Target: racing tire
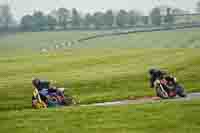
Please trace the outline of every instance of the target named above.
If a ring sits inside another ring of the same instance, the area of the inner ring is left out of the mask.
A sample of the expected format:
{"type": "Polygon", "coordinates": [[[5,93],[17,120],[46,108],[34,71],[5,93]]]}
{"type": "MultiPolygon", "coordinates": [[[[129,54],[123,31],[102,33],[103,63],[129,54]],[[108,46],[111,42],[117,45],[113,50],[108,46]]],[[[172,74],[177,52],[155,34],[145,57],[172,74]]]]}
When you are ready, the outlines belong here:
{"type": "Polygon", "coordinates": [[[184,88],[180,85],[177,85],[176,87],[177,95],[181,97],[187,97],[187,95],[184,88]]]}

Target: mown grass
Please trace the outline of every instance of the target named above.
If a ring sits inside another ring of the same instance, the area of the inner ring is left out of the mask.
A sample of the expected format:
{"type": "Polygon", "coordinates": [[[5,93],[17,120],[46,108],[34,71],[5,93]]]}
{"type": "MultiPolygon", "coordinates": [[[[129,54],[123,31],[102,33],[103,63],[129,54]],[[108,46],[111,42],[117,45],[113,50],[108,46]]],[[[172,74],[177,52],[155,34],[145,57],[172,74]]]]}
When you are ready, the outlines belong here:
{"type": "Polygon", "coordinates": [[[76,40],[80,38],[85,37],[96,34],[97,32],[93,31],[95,32],[89,31],[91,32],[83,31],[63,31],[61,32],[30,32],[18,33],[0,37],[0,47],[1,51],[0,55],[10,55],[10,54],[11,52],[12,54],[11,55],[14,55],[13,53],[20,54],[24,53],[27,54],[27,53],[32,51],[32,50],[36,51],[40,51],[42,49],[47,49],[47,50],[51,49],[55,49],[56,44],[57,45],[60,45],[67,42],[76,40]]]}
{"type": "Polygon", "coordinates": [[[41,55],[35,54],[28,56],[19,56],[6,58],[4,57],[0,58],[1,62],[0,71],[0,109],[3,110],[31,108],[31,94],[32,89],[31,80],[34,77],[38,77],[51,80],[57,80],[56,86],[69,88],[69,93],[80,99],[80,103],[89,103],[107,101],[111,101],[121,99],[126,99],[131,96],[136,96],[154,95],[154,91],[149,88],[148,77],[147,70],[152,67],[157,67],[166,69],[173,73],[187,89],[189,91],[196,91],[200,89],[199,82],[200,78],[199,74],[200,70],[199,65],[200,63],[199,56],[200,58],[199,49],[100,49],[77,49],[73,50],[67,50],[54,53],[42,54],[41,55]]]}
{"type": "Polygon", "coordinates": [[[100,38],[95,39],[83,42],[78,45],[74,45],[74,47],[89,48],[102,48],[106,47],[113,48],[159,48],[200,48],[200,37],[199,39],[200,32],[200,28],[195,28],[197,29],[189,29],[173,31],[167,31],[140,33],[129,34],[127,35],[115,36],[100,38]]]}
{"type": "Polygon", "coordinates": [[[73,107],[43,110],[31,110],[31,97],[32,91],[31,78],[36,77],[56,81],[55,86],[69,88],[67,92],[79,99],[81,104],[106,101],[110,101],[132,97],[154,95],[154,91],[149,88],[148,77],[147,72],[149,68],[156,67],[166,69],[177,77],[180,83],[184,85],[187,91],[200,91],[200,66],[200,49],[188,47],[199,47],[199,37],[200,31],[198,29],[189,31],[166,32],[146,33],[92,40],[72,46],[77,49],[70,48],[62,50],[51,51],[47,53],[38,52],[38,49],[45,47],[52,47],[55,40],[61,43],[62,41],[73,40],[80,37],[87,36],[94,33],[61,32],[26,33],[13,36],[4,37],[0,39],[0,122],[0,126],[1,132],[13,132],[42,133],[69,132],[82,133],[86,132],[113,133],[130,133],[134,132],[143,133],[149,132],[150,133],[160,132],[169,133],[173,132],[182,133],[198,133],[200,122],[198,118],[200,110],[199,105],[199,101],[192,101],[176,103],[174,102],[164,102],[152,104],[138,105],[129,105],[109,107],[73,107]],[[137,47],[145,47],[147,48],[133,49],[137,47]],[[81,47],[90,49],[78,49],[81,47]]]}
{"type": "MultiPolygon", "coordinates": [[[[55,80],[57,81],[58,86],[63,86],[69,88],[69,92],[80,100],[81,103],[89,103],[115,100],[120,99],[126,99],[130,96],[136,96],[153,95],[153,90],[149,89],[147,72],[149,68],[154,67],[164,68],[177,75],[180,82],[184,84],[188,91],[198,91],[200,87],[199,88],[198,82],[200,78],[198,72],[200,71],[199,67],[199,49],[185,49],[181,48],[171,49],[174,47],[181,47],[187,43],[187,47],[193,46],[193,43],[198,44],[199,38],[198,40],[199,31],[198,29],[188,30],[189,31],[162,32],[135,34],[124,36],[103,38],[89,41],[90,45],[82,43],[81,46],[86,47],[90,46],[91,49],[69,49],[57,51],[52,51],[46,54],[42,54],[33,50],[42,47],[41,43],[45,41],[45,46],[49,46],[54,45],[54,41],[60,42],[68,40],[73,40],[84,36],[88,36],[95,33],[85,32],[52,32],[30,33],[23,33],[2,38],[1,37],[0,44],[2,53],[0,59],[1,64],[0,67],[0,101],[0,109],[4,110],[30,108],[30,100],[32,88],[31,83],[32,77],[38,77],[55,80]],[[153,47],[158,49],[127,49],[129,48],[120,49],[118,48],[126,46],[124,45],[132,47],[153,47]],[[171,48],[169,49],[157,48],[158,47],[165,47],[167,43],[171,48]],[[18,48],[20,53],[13,52],[15,48],[18,48]],[[187,41],[193,39],[192,43],[187,41]],[[100,49],[97,47],[104,47],[100,49]]],[[[75,47],[80,47],[78,43],[75,47]]]]}
{"type": "Polygon", "coordinates": [[[165,102],[150,104],[152,103],[141,105],[129,105],[106,107],[73,107],[57,109],[40,110],[40,111],[31,110],[15,111],[1,112],[0,115],[1,122],[0,124],[1,132],[9,133],[14,131],[16,133],[26,132],[27,133],[67,133],[107,133],[131,133],[135,132],[140,133],[156,133],[154,132],[170,133],[174,132],[179,133],[199,133],[200,127],[199,128],[200,120],[198,118],[200,110],[200,104],[199,100],[195,101],[179,102],[178,103],[172,102],[165,102]]]}

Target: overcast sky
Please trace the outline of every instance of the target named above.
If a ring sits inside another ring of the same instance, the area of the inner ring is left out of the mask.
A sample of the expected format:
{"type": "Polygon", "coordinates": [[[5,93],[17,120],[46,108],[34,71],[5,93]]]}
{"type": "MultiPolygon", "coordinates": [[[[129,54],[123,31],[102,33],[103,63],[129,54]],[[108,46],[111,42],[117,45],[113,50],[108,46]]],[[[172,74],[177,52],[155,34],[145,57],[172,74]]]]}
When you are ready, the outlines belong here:
{"type": "Polygon", "coordinates": [[[177,7],[188,10],[193,10],[195,7],[195,5],[198,0],[0,0],[0,4],[4,3],[8,1],[11,5],[13,14],[19,19],[19,18],[28,13],[32,13],[35,10],[40,10],[46,13],[47,13],[52,10],[60,7],[64,7],[68,9],[74,8],[74,7],[84,12],[105,11],[103,10],[110,9],[116,10],[121,9],[137,9],[143,12],[143,13],[147,13],[154,7],[158,5],[169,5],[175,7],[177,7]]]}

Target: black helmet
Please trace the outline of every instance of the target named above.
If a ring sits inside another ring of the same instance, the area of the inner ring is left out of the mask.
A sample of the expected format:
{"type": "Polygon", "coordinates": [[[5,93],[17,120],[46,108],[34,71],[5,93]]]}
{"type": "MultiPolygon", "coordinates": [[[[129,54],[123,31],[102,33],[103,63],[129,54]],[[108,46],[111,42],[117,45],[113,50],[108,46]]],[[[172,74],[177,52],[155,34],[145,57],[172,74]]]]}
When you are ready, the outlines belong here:
{"type": "Polygon", "coordinates": [[[32,85],[33,83],[34,87],[38,88],[39,82],[40,84],[40,79],[36,78],[33,78],[32,81],[32,85]]]}
{"type": "Polygon", "coordinates": [[[152,69],[149,69],[149,74],[151,75],[158,71],[158,70],[154,68],[150,68],[152,69]]]}

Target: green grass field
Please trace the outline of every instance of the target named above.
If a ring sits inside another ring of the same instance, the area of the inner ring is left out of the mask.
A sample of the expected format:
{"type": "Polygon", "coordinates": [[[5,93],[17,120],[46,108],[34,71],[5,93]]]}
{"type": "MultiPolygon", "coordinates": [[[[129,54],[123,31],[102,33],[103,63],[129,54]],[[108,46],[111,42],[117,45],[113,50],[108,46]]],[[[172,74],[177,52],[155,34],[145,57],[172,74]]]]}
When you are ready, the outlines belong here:
{"type": "Polygon", "coordinates": [[[30,107],[30,100],[32,88],[31,83],[32,77],[40,77],[45,79],[56,80],[58,85],[69,88],[70,93],[77,97],[81,103],[88,103],[114,100],[119,99],[125,99],[131,96],[136,96],[153,95],[153,90],[149,88],[147,70],[152,67],[152,66],[167,69],[175,75],[185,86],[189,91],[199,89],[199,80],[200,78],[198,73],[200,70],[199,66],[200,62],[200,54],[198,54],[199,49],[113,49],[105,49],[103,50],[93,49],[81,50],[62,51],[62,53],[51,53],[43,55],[21,56],[17,57],[3,58],[1,59],[0,74],[0,89],[1,99],[0,108],[8,110],[14,108],[26,108],[30,107]]]}
{"type": "Polygon", "coordinates": [[[18,33],[14,35],[13,34],[6,36],[0,37],[0,48],[4,50],[2,51],[1,49],[1,53],[0,55],[9,55],[7,54],[11,52],[18,53],[25,52],[26,54],[33,50],[36,51],[37,51],[43,48],[50,49],[52,49],[56,46],[54,45],[59,45],[65,42],[71,41],[84,37],[96,34],[99,32],[95,32],[77,31],[79,32],[73,31],[75,32],[32,32],[18,33]]]}
{"type": "Polygon", "coordinates": [[[200,120],[198,117],[200,110],[200,105],[199,101],[192,101],[188,102],[169,103],[165,102],[153,104],[135,105],[116,106],[110,107],[74,107],[58,109],[53,109],[37,111],[31,110],[16,111],[2,112],[0,114],[1,124],[0,122],[1,132],[7,133],[11,132],[19,133],[23,132],[30,133],[69,133],[95,133],[131,133],[135,132],[140,133],[156,133],[154,132],[170,133],[174,132],[179,133],[199,133],[200,127],[199,128],[200,120]]]}
{"type": "Polygon", "coordinates": [[[194,101],[183,103],[167,103],[110,107],[73,107],[62,109],[54,109],[38,111],[31,110],[31,97],[32,91],[31,78],[36,77],[51,80],[55,80],[57,86],[69,88],[67,92],[78,98],[81,104],[126,99],[131,96],[137,97],[149,95],[154,95],[154,91],[149,88],[148,77],[147,72],[150,67],[157,67],[166,69],[177,77],[180,83],[184,85],[188,92],[195,91],[200,91],[200,86],[199,82],[200,78],[200,57],[199,48],[189,48],[200,46],[199,41],[200,29],[193,29],[195,30],[146,33],[134,34],[125,36],[109,37],[88,41],[63,50],[51,51],[47,53],[43,53],[36,51],[40,48],[45,47],[40,45],[44,40],[46,48],[54,44],[50,42],[55,40],[62,41],[78,39],[84,36],[90,35],[95,33],[81,32],[57,32],[49,33],[45,32],[39,33],[24,33],[1,38],[0,43],[1,52],[0,61],[0,128],[5,132],[11,132],[14,130],[18,132],[69,132],[131,132],[135,131],[140,132],[155,132],[161,130],[164,132],[198,132],[199,119],[195,119],[199,114],[199,101],[194,101]],[[175,108],[166,108],[169,106],[175,106],[175,108]],[[47,122],[46,126],[41,125],[47,122]],[[183,122],[183,127],[180,122],[183,122]]]}
{"type": "Polygon", "coordinates": [[[117,36],[107,37],[94,39],[92,40],[86,41],[77,45],[74,45],[74,47],[89,48],[103,48],[107,47],[112,48],[158,48],[200,48],[200,39],[199,37],[200,33],[198,28],[196,29],[189,29],[173,31],[169,31],[153,32],[154,33],[149,32],[145,33],[141,33],[117,36]]]}

